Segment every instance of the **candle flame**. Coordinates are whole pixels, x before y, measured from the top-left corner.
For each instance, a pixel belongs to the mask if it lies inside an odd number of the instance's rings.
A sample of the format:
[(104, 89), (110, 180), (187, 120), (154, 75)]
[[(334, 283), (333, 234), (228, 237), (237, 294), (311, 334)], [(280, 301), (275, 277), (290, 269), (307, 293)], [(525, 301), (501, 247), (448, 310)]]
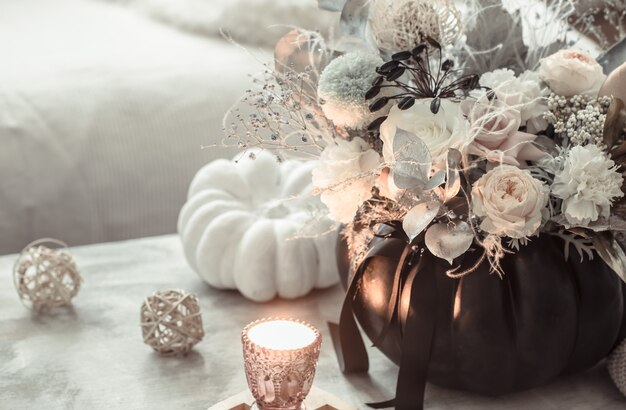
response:
[(310, 328), (303, 324), (287, 320), (272, 320), (274, 321), (263, 322), (256, 325), (248, 331), (248, 337), (250, 341), (262, 347), (275, 350), (284, 350), (301, 349), (313, 343), (316, 338), (315, 332)]

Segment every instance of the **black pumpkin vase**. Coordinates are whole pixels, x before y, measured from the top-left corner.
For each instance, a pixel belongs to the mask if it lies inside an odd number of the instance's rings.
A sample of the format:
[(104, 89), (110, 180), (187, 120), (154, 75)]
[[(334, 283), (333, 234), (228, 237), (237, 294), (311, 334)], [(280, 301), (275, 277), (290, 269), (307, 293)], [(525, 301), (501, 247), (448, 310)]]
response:
[[(451, 267), (447, 262), (432, 255), (423, 247), (422, 262), (416, 275), (434, 272), (434, 290), (436, 303), (434, 331), (427, 373), (428, 382), (449, 388), (461, 389), (488, 395), (496, 395), (524, 390), (547, 383), (558, 375), (587, 369), (605, 357), (624, 336), (624, 296), (622, 280), (598, 257), (582, 260), (573, 249), (567, 261), (564, 256), (564, 241), (557, 237), (542, 234), (514, 254), (505, 256), (502, 265), (505, 275), (501, 278), (489, 272), (489, 263), (483, 263), (472, 273), (459, 279), (452, 279), (445, 274)], [(365, 261), (352, 304), (352, 312), (370, 340), (377, 340), (386, 324), (388, 304), (392, 298), (394, 275), (403, 250), (401, 245), (382, 256), (371, 257)], [(378, 339), (377, 347), (396, 364), (400, 363), (402, 355), (402, 339), (407, 333), (420, 331), (405, 327), (410, 289), (406, 285), (399, 294), (398, 320), (391, 321), (382, 340)], [(338, 263), (344, 286), (349, 282), (351, 257), (345, 240), (338, 243)], [(480, 251), (474, 250), (454, 261), (465, 269), (473, 266), (480, 256)], [(387, 239), (375, 238), (370, 246)]]

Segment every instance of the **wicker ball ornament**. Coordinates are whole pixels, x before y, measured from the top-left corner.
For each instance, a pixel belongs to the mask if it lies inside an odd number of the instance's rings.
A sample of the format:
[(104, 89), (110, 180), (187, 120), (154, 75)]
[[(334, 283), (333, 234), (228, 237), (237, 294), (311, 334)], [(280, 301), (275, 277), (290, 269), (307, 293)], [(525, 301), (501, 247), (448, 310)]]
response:
[(146, 298), (141, 307), (141, 328), (144, 342), (160, 353), (166, 355), (186, 355), (195, 344), (202, 340), (204, 333), (199, 302), (197, 297), (182, 290), (169, 290), (167, 291), (156, 292), (151, 296)]
[(607, 365), (610, 376), (616, 386), (622, 394), (626, 396), (626, 338), (616, 347), (607, 359)]
[(58, 307), (70, 305), (72, 298), (76, 296), (79, 291), (82, 280), (75, 262), (65, 243), (59, 240), (46, 238), (35, 241), (25, 247), (15, 264), (13, 272), (15, 286), (18, 294), (24, 305), (38, 312), (42, 312)]

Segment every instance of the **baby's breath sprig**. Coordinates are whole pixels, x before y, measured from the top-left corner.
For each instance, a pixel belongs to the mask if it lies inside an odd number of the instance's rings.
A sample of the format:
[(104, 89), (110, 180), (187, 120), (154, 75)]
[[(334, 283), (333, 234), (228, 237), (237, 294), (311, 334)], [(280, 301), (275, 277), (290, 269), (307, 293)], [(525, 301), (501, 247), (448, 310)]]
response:
[(553, 124), (555, 133), (562, 139), (563, 145), (579, 145), (594, 144), (599, 146), (603, 146), (603, 139), (604, 125), (608, 108), (611, 102), (611, 97), (601, 97), (595, 98), (582, 95), (576, 95), (569, 98), (557, 95), (553, 93), (547, 99), (549, 111), (543, 116), (549, 123)]
[(316, 92), (317, 86), (316, 74), (311, 72), (296, 72), (287, 68), (279, 72), (266, 65), (265, 70), (253, 79), (253, 87), (247, 90), (242, 98), (229, 110), (224, 118), (223, 126), (226, 137), (220, 146), (229, 147), (234, 145), (241, 149), (259, 148), (282, 154), (291, 152), (295, 155), (317, 157), (328, 143), (339, 137), (339, 131), (324, 115), (319, 105)]
[[(626, 3), (622, 0), (604, 0), (600, 2), (593, 2), (581, 0), (574, 0), (574, 4), (579, 5), (577, 13), (572, 14), (569, 18), (569, 23), (577, 28), (580, 32), (597, 41), (602, 49), (607, 49), (621, 39), (626, 38)], [(605, 30), (606, 27), (610, 27), (610, 30)]]

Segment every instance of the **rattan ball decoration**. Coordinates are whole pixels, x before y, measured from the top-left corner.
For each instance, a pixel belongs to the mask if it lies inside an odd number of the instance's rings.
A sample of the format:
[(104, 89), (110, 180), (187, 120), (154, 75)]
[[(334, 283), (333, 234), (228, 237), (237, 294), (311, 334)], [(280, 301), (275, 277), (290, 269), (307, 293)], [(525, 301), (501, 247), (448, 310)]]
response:
[(622, 394), (626, 396), (626, 338), (617, 346), (607, 359), (607, 365), (610, 376), (616, 386), (621, 392)]
[(82, 280), (74, 259), (64, 242), (55, 239), (45, 238), (33, 242), (24, 248), (14, 266), (13, 274), (15, 286), (18, 294), (24, 305), (39, 313), (58, 307), (70, 305), (72, 298), (76, 296), (79, 291)]
[(144, 342), (160, 353), (166, 355), (186, 355), (192, 347), (204, 337), (204, 333), (199, 302), (197, 297), (182, 290), (169, 290), (167, 291), (156, 292), (151, 296), (146, 298), (141, 307), (141, 328)]

